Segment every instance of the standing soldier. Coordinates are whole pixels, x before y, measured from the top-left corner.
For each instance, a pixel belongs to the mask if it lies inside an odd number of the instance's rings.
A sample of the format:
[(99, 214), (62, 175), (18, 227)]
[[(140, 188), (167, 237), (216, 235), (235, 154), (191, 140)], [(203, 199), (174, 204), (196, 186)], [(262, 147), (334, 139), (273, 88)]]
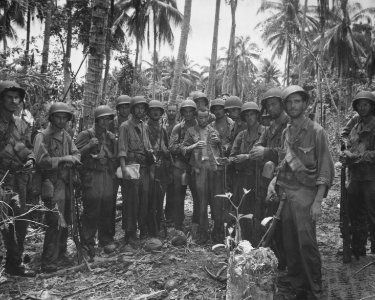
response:
[[(182, 152), (186, 155), (190, 155), (190, 164), (193, 169), (195, 181), (195, 185), (197, 190), (197, 197), (199, 205), (199, 237), (197, 241), (198, 244), (203, 244), (207, 242), (209, 238), (208, 231), (208, 203), (212, 206), (215, 195), (222, 193), (223, 184), (223, 178), (219, 178), (222, 173), (215, 173), (217, 170), (217, 158), (221, 156), (221, 143), (218, 132), (213, 127), (208, 124), (209, 118), (209, 113), (208, 109), (201, 108), (197, 114), (198, 125), (188, 128), (184, 138)], [(218, 236), (220, 228), (216, 228), (216, 236)], [(224, 228), (221, 229), (224, 233)]]
[(83, 210), (82, 219), (82, 241), (87, 248), (88, 252), (91, 257), (95, 257), (95, 237), (98, 232), (99, 246), (104, 247), (104, 251), (107, 253), (113, 252), (115, 248), (114, 240), (113, 221), (113, 212), (114, 208), (113, 195), (114, 180), (115, 176), (116, 144), (115, 135), (108, 130), (110, 123), (114, 117), (114, 113), (112, 109), (105, 105), (97, 107), (94, 111), (94, 115), (95, 123), (93, 127), (79, 133), (76, 140), (76, 145), (81, 153), (81, 158), (83, 165), (80, 173), (81, 177), (82, 189)]
[[(257, 143), (254, 146), (250, 153), (250, 158), (264, 163), (264, 168), (261, 179), (261, 193), (262, 201), (266, 199), (267, 188), (274, 175), (275, 168), (278, 164), (278, 153), (281, 147), (281, 136), (288, 123), (289, 119), (283, 108), (282, 101), (282, 90), (278, 88), (270, 88), (261, 98), (262, 109), (267, 112), (272, 120), (270, 127), (267, 127)], [(282, 232), (281, 227), (278, 227), (277, 232), (274, 236), (275, 238), (273, 248), (279, 260), (279, 268), (284, 269), (286, 264), (284, 250), (282, 240)], [(267, 206), (265, 216), (273, 216), (276, 212), (278, 204), (273, 202)]]
[(69, 190), (69, 182), (70, 170), (75, 164), (80, 163), (80, 153), (73, 142), (71, 137), (65, 130), (66, 124), (72, 117), (72, 112), (70, 108), (67, 104), (60, 102), (53, 103), (49, 110), (49, 124), (47, 128), (38, 133), (35, 138), (34, 151), (36, 158), (36, 164), (42, 175), (42, 199), (46, 207), (52, 211), (46, 211), (45, 220), (47, 226), (45, 234), (41, 266), (42, 272), (56, 272), (58, 260), (66, 253), (68, 231), (67, 226), (70, 222), (70, 202), (74, 192)]
[[(136, 245), (137, 236), (135, 236), (138, 228), (140, 231), (140, 238), (147, 237), (147, 222), (150, 174), (150, 166), (153, 162), (153, 157), (151, 151), (151, 147), (147, 131), (147, 125), (142, 121), (148, 108), (148, 104), (143, 96), (137, 96), (131, 99), (130, 111), (133, 117), (121, 124), (119, 132), (118, 149), (118, 156), (120, 159), (123, 182), (125, 190), (125, 204), (122, 211), (123, 221), (122, 225), (125, 232), (125, 244), (129, 243), (132, 246)], [(136, 169), (136, 165), (139, 165), (139, 171), (131, 172)]]
[[(0, 179), (2, 179), (8, 170), (9, 172), (4, 179), (4, 183), (0, 188), (9, 193), (2, 193), (2, 200), (10, 205), (7, 213), (4, 211), (0, 213), (12, 217), (16, 217), (25, 213), (26, 211), (27, 186), (30, 179), (30, 170), (34, 168), (35, 159), (31, 150), (29, 126), (20, 118), (14, 115), (19, 108), (19, 104), (24, 101), (25, 91), (15, 81), (0, 81)], [(1, 229), (6, 249), (6, 257), (5, 272), (11, 275), (23, 276), (30, 277), (35, 275), (32, 271), (25, 271), (25, 267), (22, 263), (22, 256), (24, 249), (24, 242), (27, 230), (27, 226), (28, 222), (23, 220), (15, 220), (15, 223), (11, 222), (5, 226), (2, 223)], [(10, 199), (12, 195), (12, 191), (19, 194), (19, 203), (13, 199)], [(1, 206), (5, 209), (5, 205)]]
[(258, 106), (255, 102), (246, 102), (242, 107), (240, 116), (247, 125), (247, 129), (240, 132), (235, 139), (231, 150), (230, 161), (234, 163), (234, 184), (233, 195), (234, 201), (238, 206), (244, 193), (243, 189), (251, 190), (255, 192), (255, 196), (251, 199), (245, 199), (242, 203), (239, 210), (240, 213), (245, 214), (253, 213), (254, 215), (253, 220), (245, 219), (241, 219), (241, 227), (244, 239), (250, 241), (252, 245), (256, 245), (259, 241), (260, 237), (259, 229), (262, 216), (260, 216), (262, 209), (262, 204), (260, 199), (256, 199), (257, 193), (258, 195), (259, 183), (257, 187), (257, 177), (259, 174), (260, 164), (254, 160), (250, 158), (250, 152), (257, 141), (264, 132), (264, 127), (258, 122), (260, 110)]
[(180, 113), (183, 118), (183, 120), (174, 127), (172, 131), (169, 143), (169, 149), (172, 155), (173, 169), (173, 176), (175, 184), (174, 195), (174, 203), (173, 220), (175, 228), (179, 230), (183, 230), (184, 212), (184, 202), (188, 183), (191, 190), (193, 199), (193, 204), (192, 231), (194, 232), (199, 222), (199, 216), (195, 185), (193, 183), (191, 176), (191, 168), (189, 164), (189, 158), (183, 154), (183, 143), (186, 132), (189, 128), (198, 124), (195, 118), (197, 106), (193, 100), (185, 100), (181, 102)]
[(110, 124), (109, 130), (118, 136), (119, 130), (120, 127), (123, 122), (127, 121), (130, 115), (130, 104), (131, 98), (127, 95), (121, 95), (117, 98), (116, 103), (116, 108), (117, 114), (114, 118), (112, 122)]
[[(222, 99), (218, 98), (211, 102), (210, 110), (215, 116), (216, 120), (212, 123), (212, 127), (218, 132), (222, 148), (221, 157), (229, 157), (231, 146), (231, 134), (234, 124), (233, 120), (226, 116), (224, 108), (226, 102)], [(229, 204), (225, 198), (219, 197), (214, 198), (211, 206), (213, 219), (214, 219), (214, 227), (212, 237), (213, 242), (217, 243), (223, 241), (225, 237), (224, 230), (224, 222), (227, 222), (228, 204)], [(219, 165), (217, 170), (213, 171), (216, 183), (221, 189), (220, 194), (226, 193), (226, 169), (223, 165)]]
[(308, 93), (302, 88), (298, 86), (290, 86), (284, 89), (282, 98), (286, 112), (291, 120), (284, 131), (282, 137), (282, 151), (280, 155), (282, 160), (278, 167), (278, 174), (270, 183), (268, 194), (271, 196), (276, 193), (275, 188), (276, 183), (280, 195), (287, 197), (282, 214), (282, 222), (283, 238), (287, 261), (287, 276), (279, 279), (280, 297), (293, 295), (297, 299), (321, 299), (322, 284), (321, 267), (321, 261), (316, 236), (316, 222), (321, 214), (321, 206), (322, 200), (326, 195), (334, 177), (334, 167), (325, 131), (320, 125), (306, 117), (305, 112), (308, 106)]
[(369, 227), (370, 233), (375, 232), (375, 204), (374, 200), (375, 196), (375, 118), (374, 114), (375, 108), (375, 95), (368, 91), (364, 91), (357, 94), (352, 102), (353, 110), (357, 112), (359, 117), (348, 135), (346, 145), (346, 150), (342, 152), (340, 159), (344, 164), (348, 166), (349, 176), (349, 180), (347, 190), (348, 194), (349, 212), (349, 216), (352, 228), (351, 233), (352, 233), (351, 246), (353, 254), (357, 257), (366, 255), (366, 248), (368, 232), (367, 222), (369, 222)]
[[(193, 101), (196, 103), (197, 107), (197, 111), (201, 109), (208, 109), (209, 107), (209, 101), (206, 94), (202, 92), (198, 91), (196, 91), (192, 93), (192, 95)], [(215, 116), (211, 113), (209, 113), (208, 125), (209, 124), (215, 120)]]
[[(164, 210), (166, 221), (167, 223), (171, 223), (173, 222), (174, 198), (174, 187), (175, 185), (173, 176), (171, 176), (171, 180), (167, 187), (166, 195), (166, 199), (165, 212)], [(168, 105), (167, 108), (166, 112), (167, 116), (167, 123), (165, 127), (167, 133), (168, 139), (169, 140), (171, 136), (173, 128), (177, 125), (177, 105)], [(173, 164), (170, 164), (169, 174), (173, 174)]]
[(164, 113), (164, 109), (162, 103), (157, 100), (152, 100), (149, 102), (148, 115), (149, 117), (147, 130), (152, 149), (156, 159), (156, 163), (149, 168), (151, 169), (150, 176), (150, 185), (149, 210), (148, 219), (149, 223), (148, 228), (149, 234), (156, 237), (160, 229), (161, 220), (164, 219), (163, 212), (163, 202), (166, 190), (171, 178), (169, 171), (170, 169), (170, 155), (168, 149), (168, 139), (166, 130), (161, 126), (160, 121)]

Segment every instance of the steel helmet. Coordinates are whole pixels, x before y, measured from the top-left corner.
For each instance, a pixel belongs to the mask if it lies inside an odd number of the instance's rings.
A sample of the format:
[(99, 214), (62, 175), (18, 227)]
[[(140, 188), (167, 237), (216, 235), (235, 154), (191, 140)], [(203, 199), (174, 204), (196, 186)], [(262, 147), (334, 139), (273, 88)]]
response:
[(130, 104), (131, 102), (131, 97), (127, 95), (121, 95), (117, 98), (116, 103), (116, 109), (118, 110), (120, 105), (125, 104)]
[(182, 114), (182, 109), (187, 107), (191, 107), (195, 109), (196, 110), (197, 110), (197, 106), (195, 102), (192, 100), (185, 100), (181, 102), (180, 109), (180, 114)]
[(224, 109), (225, 104), (225, 100), (221, 98), (217, 98), (217, 99), (212, 100), (210, 105), (210, 109), (211, 113), (212, 111), (213, 106), (222, 106)]
[(282, 98), (282, 90), (279, 88), (275, 87), (267, 90), (261, 97), (261, 105), (264, 106), (266, 105), (266, 100), (272, 98), (278, 98), (281, 102)]
[(72, 110), (71, 109), (66, 103), (62, 102), (54, 102), (50, 107), (48, 112), (49, 118), (55, 113), (60, 113), (58, 112), (65, 113), (69, 114), (69, 120), (71, 120), (73, 116)]
[(297, 85), (293, 85), (286, 87), (282, 92), (282, 99), (284, 103), (288, 96), (295, 93), (300, 93), (305, 96), (305, 99), (307, 103), (309, 99), (309, 94), (301, 87)]
[(148, 104), (145, 97), (143, 96), (136, 96), (131, 99), (130, 108), (130, 110), (133, 114), (133, 112), (135, 105), (140, 104), (144, 104), (145, 106), (146, 111), (148, 108)]
[(163, 106), (162, 102), (161, 102), (157, 100), (152, 100), (147, 104), (149, 105), (148, 110), (150, 111), (151, 108), (158, 108), (162, 110), (162, 114), (164, 114), (165, 111)]
[(368, 100), (375, 105), (375, 94), (371, 92), (367, 91), (362, 91), (358, 93), (357, 93), (352, 102), (352, 104), (353, 110), (357, 111), (356, 107), (359, 100), (363, 99), (367, 99)]
[(208, 107), (209, 101), (206, 94), (202, 92), (198, 91), (192, 93), (192, 97), (194, 102), (197, 102), (198, 99), (205, 99), (206, 104)]
[(5, 92), (9, 90), (13, 91), (17, 91), (19, 92), (21, 97), (21, 101), (23, 101), (25, 96), (25, 91), (17, 82), (13, 81), (0, 81), (0, 95)]
[(237, 108), (241, 109), (242, 105), (243, 105), (242, 101), (239, 97), (235, 96), (229, 96), (225, 101), (225, 103), (224, 108), (226, 109)]
[(108, 106), (106, 105), (99, 105), (94, 111), (94, 119), (96, 120), (98, 118), (105, 116), (109, 116), (113, 119), (115, 115), (114, 111)]
[(260, 111), (259, 107), (255, 102), (251, 101), (244, 103), (241, 108), (241, 114), (246, 111), (253, 110), (257, 111), (259, 113)]

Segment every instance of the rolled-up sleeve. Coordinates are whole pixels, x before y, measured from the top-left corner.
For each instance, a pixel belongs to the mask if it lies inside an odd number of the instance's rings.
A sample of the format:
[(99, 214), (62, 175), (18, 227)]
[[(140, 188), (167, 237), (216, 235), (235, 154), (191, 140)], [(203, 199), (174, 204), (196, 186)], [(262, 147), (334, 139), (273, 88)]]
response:
[(37, 167), (41, 169), (57, 169), (58, 167), (60, 157), (51, 157), (48, 152), (44, 142), (44, 136), (42, 133), (38, 133), (35, 138), (34, 144), (34, 148), (35, 160)]
[(316, 137), (317, 153), (317, 164), (318, 162), (317, 168), (318, 174), (316, 182), (316, 185), (326, 185), (328, 189), (331, 187), (334, 177), (334, 165), (332, 157), (329, 148), (328, 139), (325, 132), (322, 128), (318, 130)]
[(118, 156), (119, 158), (128, 156), (129, 146), (129, 132), (127, 127), (123, 123), (120, 127), (119, 129), (118, 146)]

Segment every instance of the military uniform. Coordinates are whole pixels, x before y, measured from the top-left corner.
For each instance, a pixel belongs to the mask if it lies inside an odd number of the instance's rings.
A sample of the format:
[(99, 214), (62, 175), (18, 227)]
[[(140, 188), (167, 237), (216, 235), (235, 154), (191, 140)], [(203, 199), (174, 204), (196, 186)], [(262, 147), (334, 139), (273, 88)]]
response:
[[(46, 229), (42, 257), (42, 270), (53, 271), (56, 269), (57, 260), (66, 252), (68, 232), (67, 224), (71, 223), (71, 199), (73, 191), (69, 191), (69, 179), (70, 173), (69, 168), (65, 163), (61, 163), (64, 157), (71, 156), (75, 158), (79, 161), (80, 157), (80, 153), (73, 142), (71, 136), (63, 129), (59, 130), (50, 124), (47, 128), (36, 135), (34, 145), (34, 150), (37, 168), (39, 169), (42, 177), (42, 199), (46, 207), (51, 210), (46, 212), (45, 217)], [(53, 113), (55, 108), (59, 105), (63, 106), (68, 114), (68, 109), (64, 103), (55, 103), (50, 110), (50, 117)], [(60, 112), (56, 109), (55, 112)]]
[[(99, 246), (105, 246), (113, 243), (114, 236), (113, 223), (113, 209), (114, 211), (113, 191), (115, 179), (116, 159), (117, 146), (114, 133), (106, 130), (99, 134), (96, 126), (83, 131), (77, 136), (76, 145), (81, 152), (82, 161), (83, 165), (80, 172), (81, 177), (83, 209), (82, 218), (82, 242), (89, 247), (95, 247), (95, 236), (98, 231)], [(95, 111), (96, 114), (95, 119), (107, 116), (113, 117), (114, 114), (110, 108), (106, 106), (99, 106)], [(89, 143), (92, 138), (97, 138), (100, 143), (86, 150), (85, 146)]]

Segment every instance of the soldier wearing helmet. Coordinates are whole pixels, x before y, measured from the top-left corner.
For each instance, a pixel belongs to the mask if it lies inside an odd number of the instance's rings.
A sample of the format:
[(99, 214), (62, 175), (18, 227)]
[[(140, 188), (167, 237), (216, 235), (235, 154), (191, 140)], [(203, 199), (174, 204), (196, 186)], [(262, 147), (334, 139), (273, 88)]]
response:
[[(249, 153), (264, 131), (264, 126), (260, 125), (259, 120), (260, 109), (255, 102), (250, 101), (243, 104), (241, 110), (240, 117), (247, 125), (247, 129), (240, 132), (236, 137), (233, 143), (230, 156), (230, 160), (232, 163), (235, 171), (233, 174), (233, 199), (238, 205), (244, 193), (243, 188), (255, 190), (256, 176), (259, 168), (255, 160), (252, 160)], [(255, 229), (250, 220), (242, 219), (241, 226), (243, 233), (243, 238), (249, 240), (254, 245), (258, 243), (260, 232), (256, 233)], [(240, 208), (241, 213), (247, 214), (250, 213), (255, 213), (255, 207), (251, 206), (250, 203), (255, 203), (255, 198), (251, 201), (243, 201), (243, 202)], [(257, 216), (257, 220), (260, 220), (259, 216)]]
[(107, 253), (114, 251), (115, 247), (114, 241), (113, 218), (114, 203), (113, 199), (114, 189), (114, 182), (116, 166), (116, 142), (115, 135), (109, 131), (109, 126), (115, 115), (114, 111), (108, 105), (102, 105), (95, 108), (94, 113), (95, 124), (92, 127), (79, 133), (76, 140), (76, 145), (81, 154), (81, 159), (83, 166), (80, 172), (81, 177), (83, 209), (82, 218), (82, 231), (81, 236), (82, 242), (87, 250), (90, 257), (95, 257), (96, 236), (98, 234), (99, 246), (104, 247), (104, 251)]
[[(4, 206), (0, 211), (11, 216), (18, 216), (26, 212), (27, 190), (27, 186), (31, 179), (31, 172), (35, 163), (35, 159), (31, 147), (29, 126), (20, 118), (15, 115), (19, 108), (19, 104), (23, 101), (25, 94), (25, 90), (21, 88), (19, 84), (13, 81), (0, 81), (0, 178), (3, 178), (6, 172), (9, 171), (0, 190), (11, 190), (14, 194), (8, 193), (9, 194), (1, 193), (4, 199), (1, 199), (10, 205), (9, 209)], [(28, 222), (23, 220), (15, 220), (14, 223), (9, 223), (9, 226), (2, 229), (3, 238), (6, 250), (6, 255), (5, 272), (11, 275), (26, 276), (31, 276), (35, 275), (33, 272), (26, 270), (22, 262), (23, 251)], [(10, 200), (16, 192), (19, 198), (19, 202)]]
[(240, 116), (241, 110), (243, 104), (241, 99), (239, 97), (235, 96), (229, 96), (225, 101), (224, 109), (230, 119), (231, 118), (234, 122), (234, 124), (231, 135), (232, 144), (238, 133), (247, 128), (246, 122), (243, 121)]
[(181, 102), (180, 109), (180, 115), (182, 116), (183, 120), (173, 128), (169, 142), (169, 149), (171, 153), (173, 166), (174, 192), (173, 219), (174, 225), (177, 230), (183, 230), (184, 212), (184, 203), (187, 187), (189, 185), (193, 198), (193, 207), (192, 230), (195, 235), (199, 221), (198, 206), (195, 186), (191, 176), (191, 167), (189, 164), (189, 157), (183, 153), (183, 149), (182, 144), (187, 130), (191, 127), (197, 125), (196, 116), (197, 106), (195, 102), (191, 100), (185, 100)]
[[(258, 177), (261, 182), (261, 193), (262, 201), (265, 202), (267, 192), (267, 188), (273, 176), (274, 170), (278, 163), (278, 154), (280, 150), (282, 133), (289, 121), (289, 119), (283, 108), (282, 101), (282, 90), (278, 88), (271, 88), (264, 93), (261, 97), (261, 101), (262, 109), (268, 113), (272, 121), (269, 127), (265, 128), (264, 132), (259, 139), (250, 152), (250, 158), (258, 161), (265, 167), (261, 174), (263, 175)], [(277, 227), (278, 233), (274, 235), (273, 249), (279, 261), (279, 269), (285, 269), (286, 264), (284, 247), (283, 247), (281, 227)], [(271, 216), (275, 215), (278, 205), (273, 203), (266, 203), (266, 209), (265, 216)]]
[[(206, 94), (200, 91), (191, 92), (193, 101), (195, 102), (197, 106), (197, 110), (203, 109), (201, 108), (208, 109), (209, 107), (209, 102), (208, 98)], [(210, 123), (215, 120), (215, 116), (211, 113), (209, 113), (209, 116), (208, 123)]]
[[(218, 170), (217, 158), (222, 158), (221, 143), (218, 132), (208, 123), (209, 117), (209, 110), (204, 107), (198, 110), (197, 117), (198, 124), (187, 129), (182, 146), (182, 153), (190, 157), (189, 162), (193, 169), (193, 176), (197, 193), (197, 202), (199, 205), (199, 226), (197, 244), (204, 244), (209, 240), (208, 229), (208, 213), (207, 215), (208, 204), (213, 205), (214, 195), (222, 192), (223, 178)], [(213, 213), (213, 219), (218, 223), (219, 219), (215, 209)], [(214, 231), (212, 233), (213, 240), (215, 238)], [(215, 232), (217, 229), (218, 224), (215, 224)]]
[(131, 99), (130, 110), (132, 117), (121, 124), (119, 131), (118, 144), (118, 156), (120, 160), (121, 166), (122, 179), (124, 187), (125, 204), (122, 211), (123, 221), (122, 225), (125, 232), (125, 243), (134, 246), (138, 245), (136, 232), (140, 229), (140, 238), (146, 237), (148, 233), (147, 224), (150, 175), (150, 167), (154, 162), (147, 127), (143, 120), (149, 106), (144, 96), (136, 96)]
[[(41, 268), (42, 272), (55, 272), (58, 267), (58, 259), (65, 255), (67, 248), (67, 241), (68, 231), (67, 224), (71, 222), (69, 212), (66, 208), (69, 204), (70, 191), (67, 179), (70, 175), (69, 169), (74, 165), (80, 163), (80, 153), (73, 142), (71, 137), (65, 129), (68, 121), (71, 120), (73, 114), (70, 107), (66, 104), (61, 102), (56, 102), (51, 105), (48, 114), (49, 123), (48, 127), (37, 134), (35, 138), (34, 147), (34, 151), (36, 158), (36, 164), (41, 173), (42, 181), (42, 189), (41, 196), (45, 206), (52, 211), (46, 211), (46, 229), (43, 249), (41, 261)], [(57, 207), (59, 212), (53, 211)]]
[(283, 90), (282, 99), (285, 110), (290, 118), (290, 122), (284, 131), (282, 137), (280, 155), (277, 175), (271, 182), (268, 189), (268, 198), (275, 199), (271, 196), (276, 195), (276, 189), (282, 198), (286, 197), (281, 217), (282, 223), (282, 231), (287, 261), (287, 282), (283, 281), (283, 287), (287, 286), (285, 293), (294, 294), (298, 291), (298, 297), (310, 299), (321, 299), (322, 293), (321, 261), (316, 236), (316, 222), (321, 214), (321, 203), (332, 183), (334, 176), (334, 167), (329, 148), (327, 136), (323, 128), (318, 124), (308, 118), (305, 114), (308, 105), (309, 95), (301, 86), (289, 86)]
[(347, 189), (350, 215), (349, 216), (352, 227), (352, 236), (351, 243), (352, 253), (357, 257), (366, 255), (366, 248), (368, 232), (367, 221), (369, 225), (371, 244), (371, 251), (375, 253), (375, 206), (373, 200), (375, 196), (374, 186), (375, 182), (375, 159), (371, 153), (375, 153), (375, 145), (373, 138), (375, 131), (375, 118), (374, 114), (375, 108), (375, 95), (367, 91), (362, 91), (355, 96), (352, 102), (353, 110), (357, 112), (358, 117), (345, 141), (346, 149), (340, 154), (340, 161), (348, 167), (349, 175), (349, 180)]
[(117, 135), (118, 135), (119, 128), (121, 124), (129, 118), (130, 114), (130, 109), (131, 97), (127, 95), (120, 95), (116, 100), (116, 108), (117, 114), (114, 118), (110, 125), (109, 130)]
[(170, 156), (168, 148), (168, 138), (166, 130), (161, 126), (161, 119), (165, 111), (162, 103), (157, 100), (152, 100), (149, 102), (148, 115), (149, 117), (147, 130), (153, 152), (157, 163), (151, 166), (150, 183), (150, 187), (148, 227), (148, 231), (150, 235), (156, 237), (159, 232), (162, 219), (164, 219), (163, 210), (163, 202), (167, 187), (171, 180), (170, 169), (171, 165)]

